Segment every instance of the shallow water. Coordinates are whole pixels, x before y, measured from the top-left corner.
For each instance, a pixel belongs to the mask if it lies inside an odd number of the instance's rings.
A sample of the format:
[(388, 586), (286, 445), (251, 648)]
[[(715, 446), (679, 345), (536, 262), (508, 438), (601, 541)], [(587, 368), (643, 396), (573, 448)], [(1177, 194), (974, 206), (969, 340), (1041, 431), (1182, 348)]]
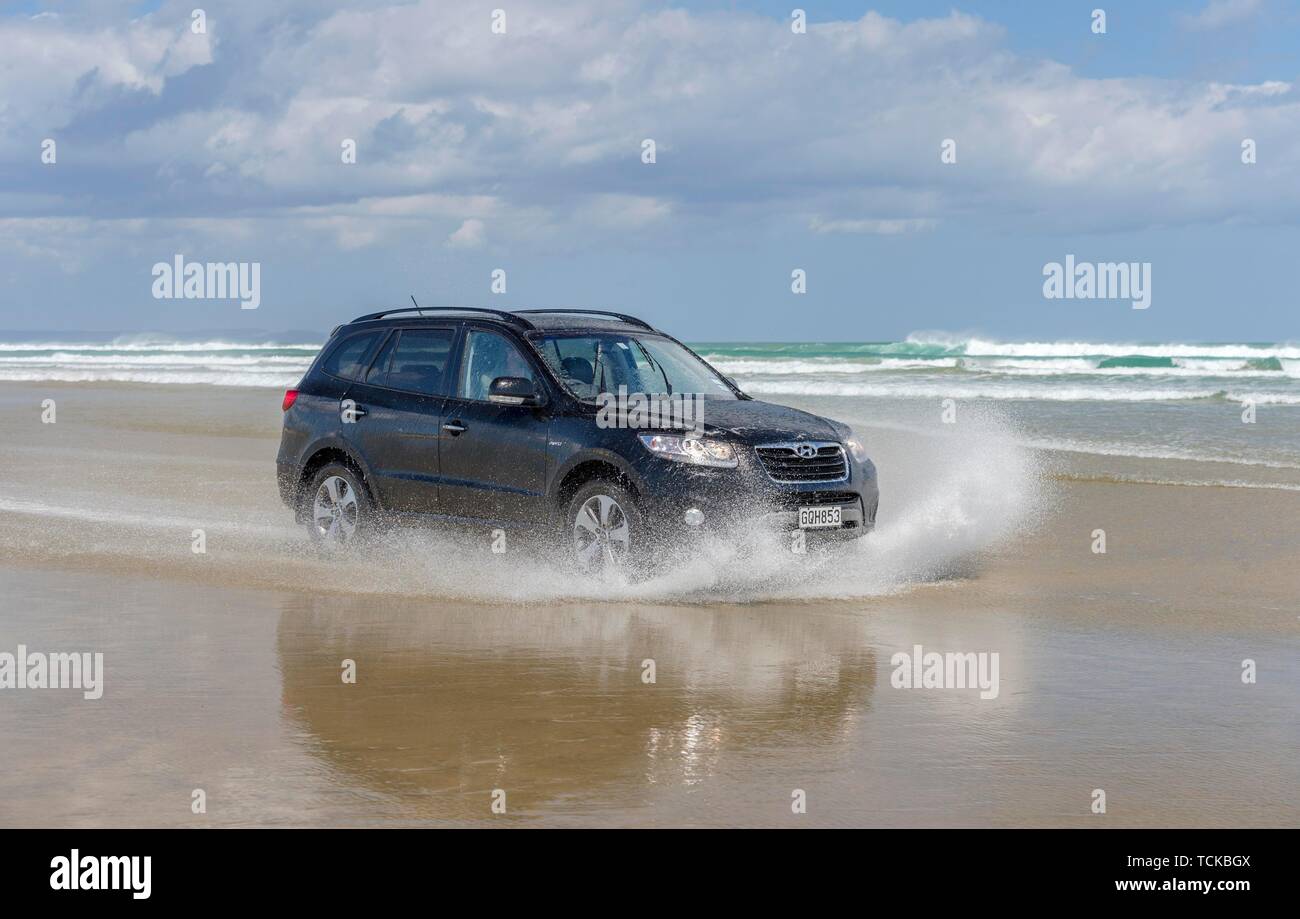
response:
[[(358, 559), (315, 552), (277, 499), (271, 475), (279, 410), (235, 389), (118, 387), (56, 388), (58, 424), (38, 423), (43, 388), (0, 388), (0, 463), (0, 650), (97, 651), (105, 655), (105, 695), (95, 702), (66, 690), (0, 691), (0, 825), (480, 824), (825, 825), (1294, 825), (1299, 819), (1296, 700), (1300, 687), (1299, 497), (1255, 488), (1157, 487), (1088, 480), (1070, 458), (1024, 449), (1005, 415), (964, 413), (959, 424), (930, 431), (864, 427), (882, 473), (880, 532), (839, 552), (795, 558), (780, 546), (761, 551), (711, 545), (682, 569), (634, 586), (579, 584), (522, 547), (494, 556), (488, 535), (399, 530)], [(926, 650), (999, 654), (999, 692), (896, 689), (893, 656), (921, 644)], [(1110, 535), (1106, 556), (1088, 550), (1097, 526)], [(1090, 813), (1093, 789), (1107, 790), (1108, 814)], [(1242, 659), (1256, 661), (1259, 683), (1241, 683)], [(207, 814), (190, 812), (193, 789), (207, 793)], [(506, 791), (507, 813), (490, 812), (492, 790)], [(807, 793), (807, 814), (790, 812), (795, 789)], [(192, 552), (194, 528), (205, 530), (206, 552)], [(344, 661), (355, 663), (356, 683), (342, 682)]]

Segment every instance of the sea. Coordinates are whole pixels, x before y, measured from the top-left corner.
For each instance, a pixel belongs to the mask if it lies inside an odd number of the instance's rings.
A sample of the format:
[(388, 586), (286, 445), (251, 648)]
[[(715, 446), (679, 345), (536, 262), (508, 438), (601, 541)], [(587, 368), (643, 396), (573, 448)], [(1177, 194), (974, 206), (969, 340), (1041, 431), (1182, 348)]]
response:
[[(1300, 488), (1300, 342), (1203, 343), (1024, 341), (919, 333), (897, 342), (696, 342), (691, 347), (753, 397), (804, 407), (863, 426), (925, 431), (972, 418), (996, 418), (1003, 431), (1027, 447), (1094, 460), (1079, 467), (1108, 477), (1230, 487)], [(212, 386), (281, 390), (294, 385), (319, 349), (322, 340), (303, 334), (242, 341), (233, 336), (182, 338), (161, 335), (35, 336), (10, 333), (0, 336), (0, 382)]]

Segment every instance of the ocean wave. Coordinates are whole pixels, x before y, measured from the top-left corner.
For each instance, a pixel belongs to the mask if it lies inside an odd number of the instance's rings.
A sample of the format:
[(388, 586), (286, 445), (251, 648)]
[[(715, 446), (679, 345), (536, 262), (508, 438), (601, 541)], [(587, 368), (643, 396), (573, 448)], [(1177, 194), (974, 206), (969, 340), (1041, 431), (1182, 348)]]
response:
[[(984, 338), (923, 331), (902, 342), (850, 343), (718, 343), (697, 346), (709, 361), (756, 394), (901, 398), (955, 398), (1033, 401), (1162, 402), (1217, 399), (1283, 405), (1300, 404), (1300, 344), (1144, 344), (1072, 342), (999, 342)], [(109, 382), (274, 387), (293, 386), (319, 351), (316, 343), (238, 342), (216, 335), (204, 341), (183, 341), (153, 334), (117, 337), (113, 342), (0, 342), (0, 380), (18, 382)]]
[(748, 392), (792, 395), (896, 398), (973, 399), (1016, 401), (1053, 401), (1160, 402), (1216, 399), (1235, 402), (1252, 401), (1257, 404), (1300, 404), (1300, 392), (1232, 392), (1214, 388), (1173, 389), (1110, 388), (1098, 386), (1012, 386), (990, 381), (987, 385), (955, 382), (950, 385), (926, 382), (873, 383), (869, 382), (795, 381), (773, 381), (756, 380), (745, 383), (743, 388)]
[(15, 382), (100, 383), (120, 383), (200, 385), (242, 387), (258, 387), (282, 389), (294, 386), (301, 379), (302, 373), (264, 372), (195, 371), (135, 370), (79, 370), (71, 369), (21, 370), (0, 368), (0, 381)]
[(997, 360), (978, 364), (963, 360), (962, 367), (967, 370), (990, 372), (1008, 376), (1037, 377), (1080, 375), (1103, 377), (1163, 377), (1205, 379), (1215, 378), (1226, 379), (1259, 378), (1280, 380), (1300, 378), (1300, 366), (1294, 369), (1261, 369), (1246, 361), (1224, 362), (1224, 366), (1188, 367), (1179, 363), (1169, 366), (1102, 366), (1078, 359), (1049, 360), (1011, 363)]
[(0, 342), (0, 352), (122, 352), (126, 353), (146, 351), (153, 352), (209, 352), (216, 353), (230, 351), (240, 352), (251, 351), (301, 351), (313, 354), (319, 352), (322, 342), (290, 344), (269, 342), (245, 343), (222, 341), (186, 342), (145, 339), (138, 341), (117, 341), (109, 343), (45, 342)]
[(1281, 344), (1220, 343), (1212, 344), (1056, 342), (1004, 342), (976, 337), (965, 338), (945, 336), (941, 333), (914, 333), (905, 340), (906, 345), (947, 355), (1025, 357), (1120, 357), (1137, 355), (1151, 357), (1184, 358), (1257, 358), (1300, 359), (1300, 345), (1287, 343)]
[(846, 361), (823, 358), (810, 358), (802, 360), (771, 360), (737, 359), (722, 355), (702, 354), (710, 364), (722, 372), (731, 375), (759, 374), (776, 375), (798, 375), (864, 373), (894, 370), (925, 369), (949, 369), (958, 367), (958, 360), (954, 358), (925, 359), (869, 358), (858, 361)]
[(266, 366), (295, 367), (305, 370), (314, 355), (257, 355), (253, 354), (227, 355), (204, 353), (135, 354), (111, 353), (83, 354), (67, 352), (54, 352), (49, 354), (14, 356), (0, 355), (0, 368), (12, 366), (37, 366), (46, 365), (58, 368), (83, 365), (122, 368), (150, 366), (184, 367), (195, 366)]
[(1235, 360), (1200, 360), (1166, 359), (1168, 364), (1108, 363), (1102, 359), (1072, 358), (903, 358), (882, 358), (847, 361), (822, 359), (782, 360), (735, 359), (730, 357), (705, 354), (705, 358), (721, 372), (734, 376), (808, 376), (879, 373), (887, 371), (961, 371), (1012, 376), (1038, 377), (1080, 375), (1133, 377), (1240, 378), (1300, 378), (1300, 362), (1267, 361)]

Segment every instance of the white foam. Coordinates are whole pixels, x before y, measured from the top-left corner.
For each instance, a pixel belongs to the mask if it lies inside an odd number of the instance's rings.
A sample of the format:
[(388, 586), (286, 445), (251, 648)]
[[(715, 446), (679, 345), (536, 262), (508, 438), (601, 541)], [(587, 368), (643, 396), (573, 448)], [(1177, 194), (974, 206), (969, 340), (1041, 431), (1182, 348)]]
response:
[(813, 358), (794, 360), (770, 359), (741, 359), (706, 354), (702, 355), (715, 368), (729, 375), (759, 374), (764, 375), (799, 375), (868, 373), (897, 370), (922, 369), (950, 369), (958, 366), (957, 358), (914, 359), (892, 358), (865, 359), (858, 361), (849, 361)]
[(0, 369), (0, 381), (19, 382), (50, 382), (83, 383), (111, 382), (124, 383), (206, 385), (240, 387), (260, 387), (282, 389), (294, 386), (301, 379), (302, 373), (237, 373), (225, 371), (199, 372), (186, 371), (82, 370), (24, 370)]
[(907, 342), (917, 345), (933, 344), (950, 349), (960, 348), (966, 356), (1054, 357), (1120, 357), (1134, 355), (1177, 358), (1236, 358), (1253, 359), (1276, 358), (1300, 359), (1300, 345), (1198, 344), (1163, 344), (1068, 342), (1003, 342), (975, 337), (970, 339), (934, 337), (929, 333), (914, 333), (907, 338)]
[(1085, 402), (1089, 401), (1116, 402), (1180, 401), (1219, 398), (1240, 402), (1249, 399), (1258, 404), (1300, 404), (1300, 392), (1228, 392), (1212, 387), (1176, 389), (1041, 385), (1027, 386), (993, 380), (979, 382), (954, 380), (950, 383), (925, 381), (909, 382), (754, 381), (746, 381), (742, 387), (748, 392), (759, 394), (783, 394), (809, 396), (869, 397), (899, 399), (951, 399), (1022, 401)]
[(196, 352), (157, 354), (110, 353), (102, 352), (90, 354), (57, 351), (46, 355), (0, 356), (0, 367), (14, 366), (18, 367), (47, 365), (55, 369), (70, 366), (108, 367), (112, 369), (123, 368), (163, 366), (171, 367), (212, 366), (291, 367), (306, 370), (315, 354), (306, 356), (245, 354), (239, 355), (207, 354)]
[(223, 341), (186, 342), (146, 339), (102, 343), (48, 342), (0, 342), (0, 352), (13, 351), (65, 351), (110, 352), (159, 351), (183, 353), (188, 352), (250, 351), (269, 350), (301, 350), (314, 353), (320, 349), (322, 343), (283, 344), (270, 342), (254, 343), (243, 343)]

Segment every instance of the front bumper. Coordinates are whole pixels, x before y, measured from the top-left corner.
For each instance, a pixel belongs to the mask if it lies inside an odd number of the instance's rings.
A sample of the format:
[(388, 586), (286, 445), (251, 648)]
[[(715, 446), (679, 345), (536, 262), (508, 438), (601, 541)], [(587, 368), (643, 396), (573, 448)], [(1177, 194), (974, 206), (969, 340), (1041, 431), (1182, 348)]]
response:
[[(826, 537), (839, 535), (849, 537), (862, 535), (874, 528), (874, 520), (866, 522), (860, 498), (849, 503), (836, 502), (830, 506), (838, 506), (841, 510), (841, 523), (839, 527), (809, 528), (805, 531), (810, 535)], [(757, 519), (760, 524), (766, 528), (784, 532), (799, 529), (799, 513), (797, 509), (786, 511), (771, 511), (760, 515)], [(813, 506), (824, 507), (829, 505), (819, 503)]]
[[(777, 532), (797, 531), (799, 507), (840, 506), (842, 525), (837, 528), (808, 528), (803, 531), (809, 539), (855, 538), (874, 530), (879, 497), (874, 465), (850, 460), (848, 478), (841, 481), (788, 483), (774, 482), (754, 457), (742, 457), (739, 466), (730, 470), (699, 467), (654, 457), (638, 469), (645, 484), (647, 515), (655, 529), (668, 536), (710, 533), (727, 536), (759, 528)], [(704, 519), (694, 527), (685, 521), (689, 510), (698, 510)]]

